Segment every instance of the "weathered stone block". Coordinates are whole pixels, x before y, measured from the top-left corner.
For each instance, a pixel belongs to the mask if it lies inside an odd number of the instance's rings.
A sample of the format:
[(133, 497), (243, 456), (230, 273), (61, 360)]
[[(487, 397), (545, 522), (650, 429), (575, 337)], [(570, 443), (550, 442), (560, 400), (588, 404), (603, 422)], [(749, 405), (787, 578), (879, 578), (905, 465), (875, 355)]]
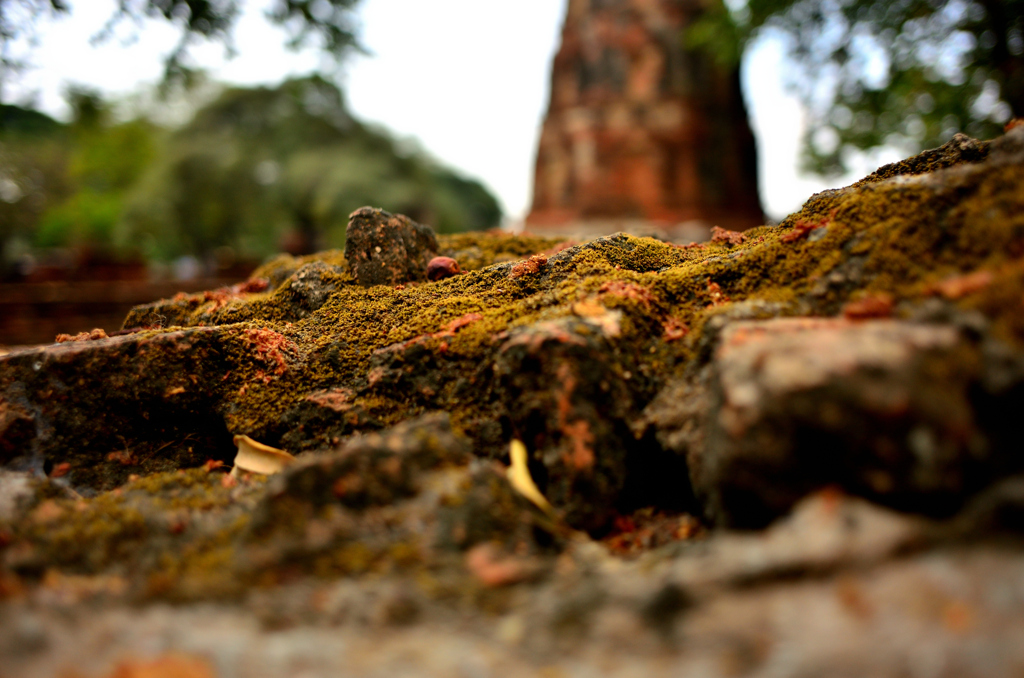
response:
[(438, 254), (438, 243), (431, 228), (417, 223), (403, 215), (393, 215), (383, 210), (364, 206), (352, 213), (346, 231), (345, 256), (351, 271), (358, 283), (365, 286), (378, 285), (392, 285), (426, 279), (428, 262)]
[(982, 373), (977, 351), (952, 327), (887, 320), (856, 322), (840, 319), (791, 318), (731, 323), (723, 332), (714, 359), (715, 380), (705, 447), (688, 460), (695, 489), (711, 515), (728, 524), (751, 526), (765, 525), (813, 488), (835, 483), (889, 504), (929, 512), (948, 513), (993, 477), (999, 454), (976, 422), (971, 400), (972, 385)]
[(416, 493), (424, 473), (445, 464), (464, 464), (469, 462), (469, 449), (465, 440), (452, 432), (447, 413), (438, 413), (409, 421), (388, 430), (354, 437), (336, 451), (307, 456), (273, 480), (268, 492), (269, 501), (273, 502), (277, 496), (287, 495), (316, 507), (335, 502), (351, 508), (390, 504)]

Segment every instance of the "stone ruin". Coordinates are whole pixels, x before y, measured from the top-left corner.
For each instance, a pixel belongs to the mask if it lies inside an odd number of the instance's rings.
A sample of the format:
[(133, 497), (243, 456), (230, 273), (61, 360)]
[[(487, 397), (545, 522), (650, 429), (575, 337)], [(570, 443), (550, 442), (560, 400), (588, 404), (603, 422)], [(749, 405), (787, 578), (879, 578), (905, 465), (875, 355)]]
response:
[(700, 0), (570, 0), (562, 34), (562, 43), (552, 65), (550, 100), (537, 151), (533, 203), (525, 227), (537, 233), (594, 236), (620, 231), (655, 233), (685, 241), (702, 240), (712, 225), (740, 231), (764, 223), (758, 197), (756, 150), (740, 88), (738, 67), (722, 68), (710, 53), (685, 47), (685, 32), (706, 9)]
[[(1024, 441), (1024, 132), (1024, 125), (989, 143), (958, 136), (942, 147), (885, 167), (848, 188), (819, 193), (777, 227), (716, 231), (709, 242), (684, 246), (620, 233), (582, 243), (496, 233), (438, 235), (407, 218), (368, 207), (352, 213), (347, 250), (271, 260), (244, 283), (137, 306), (115, 336), (89, 332), (0, 357), (0, 676), (86, 678), (324, 676), (919, 676), (996, 678), (1024, 673)], [(280, 472), (262, 475), (245, 466), (235, 448), (272, 456)]]

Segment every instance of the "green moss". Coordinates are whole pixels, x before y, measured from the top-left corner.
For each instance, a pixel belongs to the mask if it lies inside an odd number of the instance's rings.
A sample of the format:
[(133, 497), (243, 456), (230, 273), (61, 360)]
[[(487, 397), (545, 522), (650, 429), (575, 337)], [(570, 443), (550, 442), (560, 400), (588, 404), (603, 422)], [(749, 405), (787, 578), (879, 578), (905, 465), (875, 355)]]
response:
[(38, 551), (40, 558), (49, 565), (65, 568), (74, 572), (98, 572), (113, 563), (122, 562), (131, 556), (131, 550), (148, 536), (149, 527), (141, 511), (127, 503), (122, 496), (107, 493), (82, 506), (68, 501), (51, 501), (40, 505), (27, 521), (17, 527), (15, 535), (27, 540)]
[[(925, 182), (867, 182), (856, 191), (835, 191), (816, 196), (778, 228), (762, 227), (748, 231), (743, 244), (714, 243), (683, 249), (652, 239), (621, 235), (576, 246), (553, 255), (539, 272), (513, 277), (510, 264), (499, 262), (509, 254), (524, 255), (555, 244), (552, 240), (489, 234), (441, 236), (445, 253), (472, 252), (476, 258), (463, 263), (470, 273), (441, 281), (395, 288), (342, 285), (320, 309), (296, 322), (283, 322), (281, 292), (236, 300), (207, 315), (210, 323), (245, 320), (224, 328), (234, 332), (227, 345), (227, 361), (236, 367), (229, 383), (239, 385), (226, 417), (231, 431), (263, 433), (312, 391), (341, 386), (355, 389), (358, 402), (383, 422), (404, 419), (420, 405), (372, 392), (368, 376), (376, 352), (412, 341), (464, 379), (500, 345), (503, 331), (573, 315), (574, 303), (591, 297), (624, 314), (615, 346), (623, 347), (621, 362), (654, 374), (692, 359), (707, 319), (749, 299), (782, 304), (796, 312), (832, 316), (850, 299), (883, 290), (900, 302), (924, 299), (928, 285), (947, 276), (980, 268), (999, 270), (1011, 252), (1024, 244), (1024, 211), (1019, 193), (1022, 169), (1001, 166), (957, 181), (955, 189), (941, 190)], [(270, 376), (242, 337), (244, 330), (259, 327), (281, 333), (297, 346), (296, 357), (285, 374)], [(1024, 337), (1008, 291), (995, 292), (995, 284), (982, 302), (974, 298), (961, 300), (995, 317), (1007, 336)], [(451, 410), (458, 421), (473, 419), (473, 403), (447, 402), (443, 391), (433, 398), (435, 405)], [(658, 335), (669, 317), (691, 329), (685, 340), (668, 343)], [(801, 223), (820, 223), (822, 227), (788, 243), (784, 237)], [(314, 259), (272, 261), (259, 275), (268, 275)], [(601, 293), (609, 284), (625, 284), (641, 294)], [(445, 336), (446, 327), (471, 313), (480, 317)], [(923, 171), (932, 166), (918, 163), (889, 174)], [(317, 258), (342, 267), (337, 250)], [(1019, 291), (1019, 275), (999, 273)]]
[(571, 243), (555, 238), (527, 235), (518, 236), (502, 231), (489, 231), (485, 233), (471, 232), (459, 234), (443, 234), (438, 236), (440, 254), (454, 258), (458, 261), (462, 270), (477, 270), (493, 264), (523, 259), (537, 253), (548, 252)]
[[(303, 413), (317, 392), (345, 393), (342, 405), (323, 416), (343, 434), (397, 423), (432, 409), (448, 410), (457, 429), (477, 438), (477, 454), (501, 456), (510, 434), (499, 425), (491, 438), (477, 432), (505, 413), (493, 366), (520, 329), (572, 332), (599, 346), (609, 374), (629, 384), (639, 409), (673, 374), (709, 356), (709, 329), (721, 325), (716, 318), (841, 314), (844, 303), (884, 292), (895, 300), (895, 313), (910, 316), (927, 304), (984, 314), (997, 337), (1019, 348), (1024, 344), (1024, 192), (1024, 169), (1016, 165), (971, 166), (974, 161), (933, 154), (890, 168), (850, 189), (820, 193), (778, 227), (756, 227), (738, 245), (719, 241), (685, 249), (648, 238), (617, 235), (556, 251), (558, 240), (497, 234), (440, 236), (441, 252), (458, 258), (468, 273), (437, 282), (364, 288), (352, 283), (339, 250), (303, 258), (280, 257), (254, 274), (272, 281), (270, 290), (218, 299), (195, 295), (160, 305), (186, 329), (207, 325), (208, 339), (159, 349), (159, 340), (173, 330), (152, 330), (136, 335), (145, 356), (142, 367), (158, 396), (176, 389), (173, 376), (184, 371), (195, 377), (184, 393), (196, 392), (193, 408), (206, 407), (223, 418), (230, 433), (246, 433), (272, 445), (292, 429), (303, 434)], [(221, 475), (198, 470), (153, 474), (81, 503), (52, 499), (60, 519), (38, 512), (13, 530), (50, 566), (85, 572), (140, 566), (150, 595), (232, 594), (265, 576), (245, 562), (259, 562), (259, 548), (270, 549), (268, 582), (278, 581), (289, 558), (273, 550), (280, 533), (254, 530), (247, 514), (260, 483), (233, 489), (221, 485)], [(348, 540), (328, 516), (281, 501), (274, 518), (287, 534), (302, 535), (313, 519), (339, 530), (324, 549), (296, 552), (307, 570), (330, 576), (423, 566), (423, 545), (399, 530), (385, 531)], [(335, 288), (320, 308), (297, 314), (289, 275), (314, 260), (336, 267), (323, 278)], [(481, 490), (497, 522), (512, 524), (523, 509), (505, 488)], [(988, 282), (943, 294), (939, 282), (980, 271)], [(518, 274), (511, 260), (548, 250), (546, 265)], [(469, 494), (446, 500), (445, 511), (482, 514)], [(885, 177), (910, 176), (966, 161), (956, 172), (884, 182)], [(968, 371), (972, 353), (932, 368)], [(112, 378), (110, 392), (87, 402), (99, 409), (117, 388), (135, 387)], [(204, 516), (218, 516), (207, 530)], [(174, 520), (187, 525), (177, 534)]]
[(340, 267), (347, 270), (347, 263), (342, 249), (333, 249), (310, 255), (297, 257), (286, 254), (281, 254), (271, 259), (259, 267), (250, 275), (250, 279), (265, 279), (271, 282), (272, 286), (276, 288), (280, 283), (302, 266), (313, 261), (321, 261), (330, 265)]

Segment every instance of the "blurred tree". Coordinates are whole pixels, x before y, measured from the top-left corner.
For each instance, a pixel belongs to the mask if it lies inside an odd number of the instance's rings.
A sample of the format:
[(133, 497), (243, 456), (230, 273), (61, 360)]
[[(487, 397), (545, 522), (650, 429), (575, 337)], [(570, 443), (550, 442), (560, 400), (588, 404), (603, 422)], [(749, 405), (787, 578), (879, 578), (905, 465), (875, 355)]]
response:
[[(348, 212), (368, 203), (407, 213), (444, 231), (496, 226), (502, 215), (496, 199), (481, 185), (442, 168), (420, 152), (409, 150), (385, 133), (356, 122), (347, 112), (339, 88), (321, 77), (291, 80), (276, 88), (227, 88), (215, 102), (198, 110), (191, 122), (172, 133), (140, 117), (122, 122), (98, 92), (72, 87), (66, 93), (73, 120), (67, 126), (24, 108), (0, 106), (0, 269), (35, 248), (69, 247), (105, 255), (142, 252), (161, 260), (196, 254), (210, 262), (229, 250), (245, 258), (262, 257), (283, 246), (296, 252), (343, 244)], [(203, 81), (203, 74), (186, 67), (187, 50), (197, 39), (219, 40), (231, 50), (231, 31), (245, 0), (117, 0), (117, 10), (96, 40), (106, 39), (125, 21), (137, 23), (150, 16), (165, 19), (180, 28), (180, 42), (167, 59), (165, 84), (178, 94)], [(287, 33), (289, 46), (298, 47), (312, 42), (340, 60), (350, 49), (358, 49), (351, 20), (356, 0), (274, 0), (265, 15)], [(74, 11), (66, 0), (0, 0), (0, 101), (5, 79), (25, 65), (8, 49), (17, 42), (31, 39), (39, 18)]]
[(388, 134), (357, 122), (347, 111), (339, 88), (323, 78), (313, 76), (290, 80), (275, 88), (229, 88), (215, 101), (199, 110), (191, 122), (172, 134), (165, 148), (134, 188), (114, 239), (123, 246), (142, 245), (149, 256), (166, 260), (191, 253), (208, 260), (227, 247), (243, 258), (260, 258), (283, 248), (298, 252), (343, 245), (348, 213), (362, 205), (380, 206), (423, 220), (442, 232), (497, 226), (502, 214), (496, 200), (479, 183), (459, 177), (418, 152), (404, 151)]
[(5, 87), (7, 82), (24, 68), (26, 64), (23, 58), (16, 54), (12, 48), (18, 41), (27, 38), (30, 42), (34, 34), (35, 25), (41, 16), (68, 12), (68, 7), (64, 0), (0, 0), (0, 103), (4, 101)]
[(28, 255), (38, 223), (45, 212), (68, 197), (73, 191), (68, 174), (69, 157), (67, 132), (64, 125), (39, 112), (9, 105), (0, 105), (0, 279), (13, 269), (19, 267)]
[(723, 60), (736, 60), (752, 39), (769, 31), (785, 37), (792, 66), (787, 74), (788, 84), (800, 95), (810, 115), (804, 153), (807, 168), (822, 173), (838, 173), (844, 169), (844, 158), (852, 148), (865, 149), (890, 144), (911, 152), (946, 141), (956, 130), (980, 137), (994, 136), (1009, 117), (1024, 116), (1024, 0), (751, 0), (734, 4), (732, 13), (716, 2), (687, 38), (714, 51)]
[(95, 90), (72, 85), (64, 95), (72, 111), (72, 119), (63, 134), (69, 143), (66, 150), (66, 179), (75, 190), (47, 208), (40, 217), (33, 239), (35, 245), (41, 247), (72, 247), (105, 255), (115, 254), (112, 248), (114, 229), (121, 216), (125, 195), (152, 160), (162, 131), (144, 119), (136, 119), (120, 123), (114, 123), (110, 104)]
[[(117, 0), (117, 9), (104, 28), (93, 40), (98, 42), (109, 38), (120, 24), (127, 21), (137, 25), (147, 18), (161, 18), (176, 26), (180, 33), (179, 42), (165, 60), (165, 80), (187, 79), (192, 74), (186, 65), (188, 50), (198, 40), (220, 41), (233, 54), (232, 31), (245, 0)], [(358, 49), (351, 11), (360, 0), (275, 0), (265, 16), (286, 32), (288, 46), (296, 48), (314, 43), (339, 60), (352, 49)], [(25, 60), (14, 54), (12, 48), (20, 40), (32, 40), (38, 20), (43, 17), (70, 13), (71, 7), (66, 0), (0, 0), (0, 103), (4, 96), (4, 84), (25, 67)]]

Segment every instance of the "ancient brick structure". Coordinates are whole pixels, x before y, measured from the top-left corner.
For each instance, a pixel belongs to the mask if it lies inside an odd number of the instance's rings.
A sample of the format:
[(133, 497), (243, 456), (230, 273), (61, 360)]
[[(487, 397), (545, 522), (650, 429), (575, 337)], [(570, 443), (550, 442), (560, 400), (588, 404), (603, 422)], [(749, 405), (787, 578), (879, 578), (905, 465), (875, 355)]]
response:
[(573, 231), (594, 234), (619, 230), (660, 230), (671, 235), (692, 230), (697, 225), (743, 229), (763, 222), (756, 182), (756, 149), (740, 90), (738, 69), (722, 68), (709, 53), (685, 47), (685, 30), (706, 10), (707, 0), (569, 0), (560, 49), (553, 62), (550, 101), (538, 148), (533, 205), (526, 224), (531, 231)]

